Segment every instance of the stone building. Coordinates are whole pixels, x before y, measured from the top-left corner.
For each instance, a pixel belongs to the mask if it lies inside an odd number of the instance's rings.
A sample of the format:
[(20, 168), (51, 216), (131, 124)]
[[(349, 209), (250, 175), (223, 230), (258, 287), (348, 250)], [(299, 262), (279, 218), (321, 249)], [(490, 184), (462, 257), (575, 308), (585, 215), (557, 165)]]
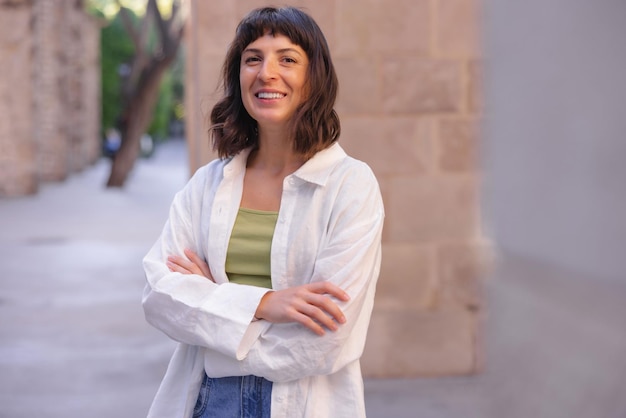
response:
[[(363, 362), (364, 373), (369, 376), (418, 376), (474, 373), (481, 368), (481, 321), (483, 314), (481, 283), (489, 247), (483, 235), (479, 206), (479, 175), (476, 158), (479, 138), (481, 54), (478, 37), (479, 17), (478, 0), (292, 0), (289, 4), (304, 8), (317, 20), (328, 39), (340, 82), (337, 110), (342, 122), (341, 145), (352, 155), (367, 162), (374, 170), (380, 182), (387, 213), (383, 241), (383, 264), (371, 326)], [(190, 1), (187, 40), (186, 92), (187, 126), (192, 171), (215, 156), (210, 149), (204, 119), (215, 100), (219, 73), (226, 49), (234, 34), (236, 24), (251, 8), (273, 4), (262, 0), (237, 0), (225, 2)]]
[(70, 173), (85, 168), (100, 156), (100, 84), (99, 43), (100, 24), (84, 12), (81, 0), (0, 0), (0, 55), (4, 74), (0, 81), (0, 196), (13, 196), (34, 193), (41, 181), (64, 180)]

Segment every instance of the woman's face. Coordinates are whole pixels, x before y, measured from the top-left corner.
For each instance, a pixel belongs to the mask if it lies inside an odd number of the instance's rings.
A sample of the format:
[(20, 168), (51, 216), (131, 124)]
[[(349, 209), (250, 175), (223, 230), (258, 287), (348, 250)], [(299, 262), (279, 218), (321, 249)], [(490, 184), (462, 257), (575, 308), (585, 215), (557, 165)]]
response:
[(291, 42), (289, 38), (283, 35), (277, 35), (266, 34), (249, 44), (243, 51), (240, 66), (240, 84), (243, 104), (251, 117), (257, 121), (260, 127), (278, 127), (286, 125), (299, 105), (307, 98), (307, 72), (309, 60), (304, 50), (299, 46)]

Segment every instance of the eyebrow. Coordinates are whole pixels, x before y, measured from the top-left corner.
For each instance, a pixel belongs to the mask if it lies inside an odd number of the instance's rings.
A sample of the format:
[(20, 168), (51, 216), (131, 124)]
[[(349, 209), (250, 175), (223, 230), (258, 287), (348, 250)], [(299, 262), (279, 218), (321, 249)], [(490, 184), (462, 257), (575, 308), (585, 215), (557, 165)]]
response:
[[(302, 55), (297, 49), (293, 48), (283, 48), (276, 51), (276, 52), (280, 53), (291, 52), (298, 54), (298, 55), (303, 56)], [(244, 53), (248, 52), (251, 53), (260, 54), (263, 52), (259, 49), (253, 48), (247, 48), (242, 52)]]

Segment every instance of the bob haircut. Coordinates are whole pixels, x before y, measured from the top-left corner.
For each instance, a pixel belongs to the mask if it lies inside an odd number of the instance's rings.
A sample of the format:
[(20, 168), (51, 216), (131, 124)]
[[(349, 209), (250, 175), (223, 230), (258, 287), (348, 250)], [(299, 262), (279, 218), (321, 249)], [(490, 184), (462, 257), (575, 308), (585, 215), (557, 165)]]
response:
[(228, 50), (222, 70), (222, 79), (223, 95), (213, 108), (210, 115), (210, 132), (213, 142), (213, 146), (220, 158), (232, 157), (247, 147), (258, 147), (258, 136), (257, 123), (247, 112), (242, 102), (240, 83), (240, 69), (242, 52), (249, 44), (268, 33), (273, 36), (284, 35), (306, 52), (309, 62), (307, 73), (307, 97), (296, 110), (289, 125), (294, 151), (308, 158), (333, 144), (340, 136), (340, 122), (334, 107), (338, 89), (338, 81), (331, 59), (328, 44), (320, 28), (312, 18), (301, 10), (291, 7), (274, 8), (264, 7), (252, 11), (238, 24), (235, 37)]

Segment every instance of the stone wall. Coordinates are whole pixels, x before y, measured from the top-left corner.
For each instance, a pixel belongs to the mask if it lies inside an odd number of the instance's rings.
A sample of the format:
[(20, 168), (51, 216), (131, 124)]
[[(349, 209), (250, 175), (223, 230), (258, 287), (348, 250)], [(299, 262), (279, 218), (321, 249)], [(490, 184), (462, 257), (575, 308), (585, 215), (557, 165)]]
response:
[(58, 181), (94, 162), (100, 156), (100, 106), (99, 23), (84, 13), (80, 0), (52, 0), (0, 1), (0, 56), (10, 69), (0, 83), (0, 118), (7, 119), (0, 129), (0, 148), (4, 151), (0, 157), (0, 195), (8, 196), (34, 193), (40, 181)]
[(37, 189), (32, 120), (33, 105), (32, 98), (32, 73), (33, 69), (32, 48), (32, 36), (30, 30), (33, 18), (32, 8), (29, 1), (5, 3), (0, 1), (0, 61), (4, 73), (0, 80), (0, 195), (15, 195), (33, 192)]
[[(367, 162), (374, 170), (380, 182), (387, 213), (383, 242), (383, 264), (368, 341), (363, 358), (363, 372), (369, 376), (404, 376), (476, 373), (481, 364), (480, 323), (483, 308), (480, 282), (486, 263), (487, 246), (483, 239), (479, 207), (479, 178), (476, 158), (479, 136), (481, 55), (478, 44), (479, 17), (477, 0), (311, 0), (290, 2), (306, 9), (319, 23), (329, 42), (340, 81), (340, 91), (337, 107), (342, 123), (341, 145), (352, 155)], [(225, 52), (240, 18), (252, 8), (273, 3), (265, 1), (240, 0), (228, 2), (189, 1), (190, 19), (187, 34), (187, 126), (192, 171), (213, 157), (206, 132), (205, 115), (215, 101), (218, 76)]]

